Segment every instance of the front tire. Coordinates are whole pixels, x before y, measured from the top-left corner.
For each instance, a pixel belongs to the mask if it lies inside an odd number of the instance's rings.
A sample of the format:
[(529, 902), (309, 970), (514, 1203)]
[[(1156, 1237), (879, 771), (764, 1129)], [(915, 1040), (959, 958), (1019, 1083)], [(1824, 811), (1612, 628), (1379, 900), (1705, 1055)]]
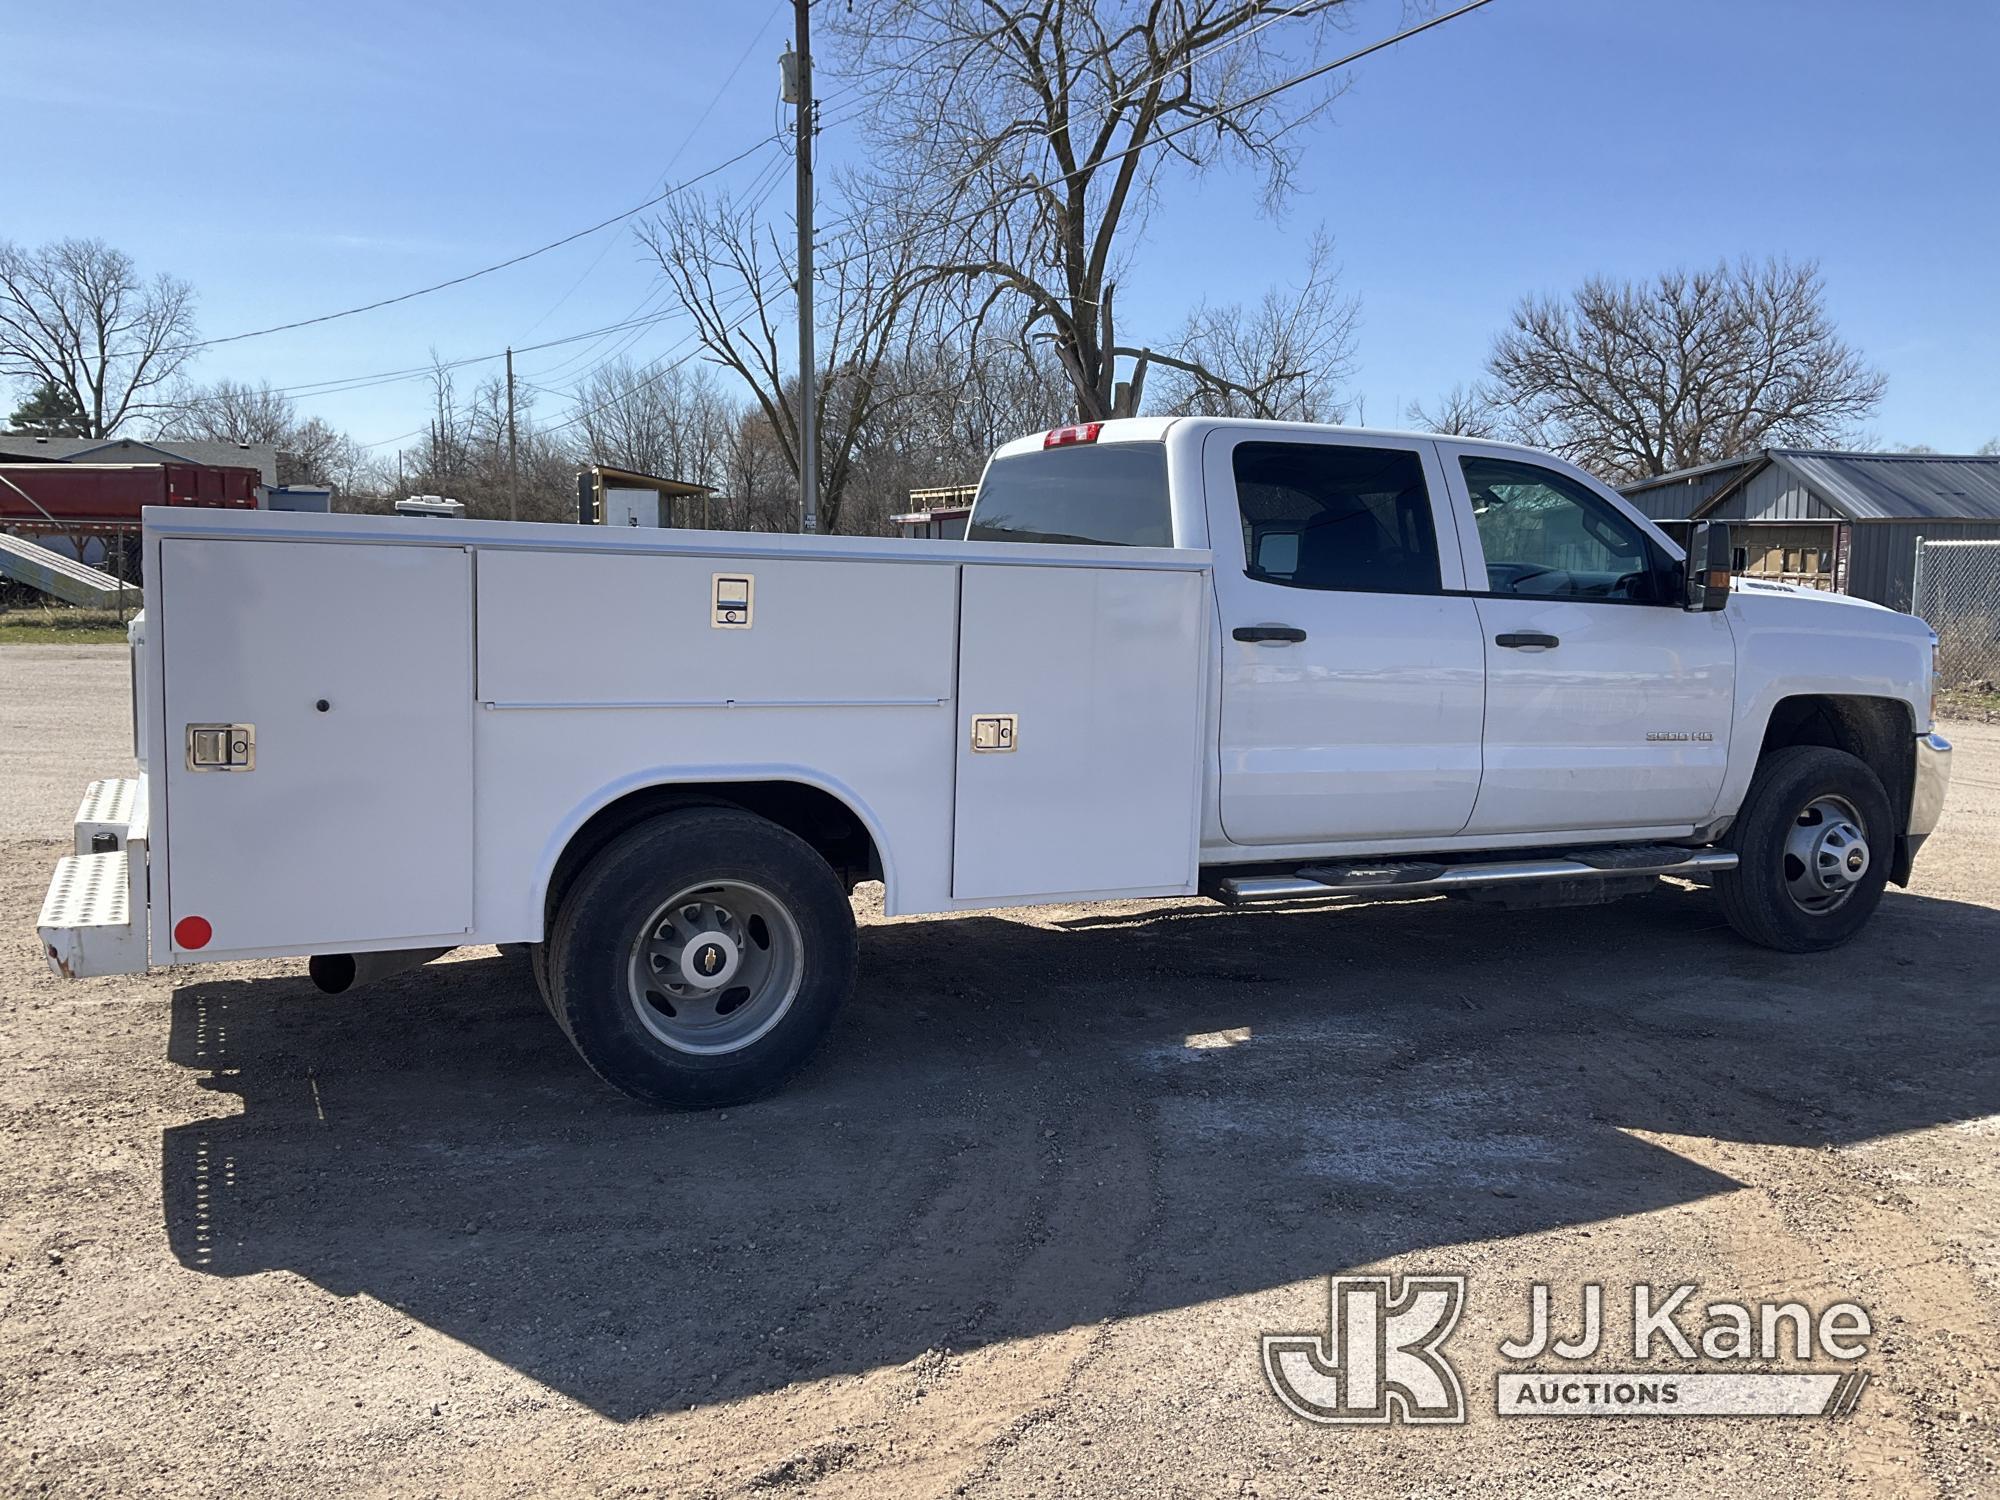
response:
[(705, 1108), (740, 1103), (772, 1092), (813, 1054), (854, 982), (856, 939), (851, 905), (837, 876), (817, 852), (791, 832), (740, 809), (703, 807), (652, 818), (617, 837), (589, 862), (564, 895), (545, 955), (552, 1010), (583, 1058), (602, 1079), (637, 1100), (660, 1107)]
[(1847, 941), (1867, 922), (1879, 903), (1886, 884), (1894, 842), (1892, 805), (1877, 775), (1859, 758), (1832, 748), (1805, 746), (1775, 750), (1759, 764), (1742, 808), (1725, 843), (1739, 854), (1739, 867), (1716, 875), (1714, 887), (1729, 925), (1748, 940), (1782, 952), (1824, 951)]

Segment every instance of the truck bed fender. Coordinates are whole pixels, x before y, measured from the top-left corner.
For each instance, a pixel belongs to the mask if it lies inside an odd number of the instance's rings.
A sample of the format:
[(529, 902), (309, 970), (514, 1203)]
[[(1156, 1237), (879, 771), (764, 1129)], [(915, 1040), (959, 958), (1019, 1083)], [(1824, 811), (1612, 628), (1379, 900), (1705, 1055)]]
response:
[(838, 778), (803, 765), (783, 763), (731, 764), (663, 766), (638, 770), (599, 789), (593, 796), (579, 803), (556, 828), (538, 855), (530, 886), (531, 911), (543, 911), (558, 864), (578, 833), (603, 810), (634, 794), (656, 789), (718, 787), (748, 783), (790, 783), (811, 787), (834, 798), (851, 812), (867, 833), (876, 851), (886, 892), (896, 891), (893, 851), (878, 815), (856, 790)]

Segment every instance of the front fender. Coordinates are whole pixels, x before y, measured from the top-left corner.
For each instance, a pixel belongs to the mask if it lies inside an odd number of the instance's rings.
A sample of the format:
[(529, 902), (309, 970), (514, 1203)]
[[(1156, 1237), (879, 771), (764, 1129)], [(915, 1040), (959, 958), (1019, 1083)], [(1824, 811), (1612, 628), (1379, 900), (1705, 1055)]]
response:
[[(1733, 595), (1726, 616), (1736, 643), (1737, 668), (1730, 753), (1716, 815), (1730, 816), (1739, 808), (1750, 785), (1775, 710), (1784, 700), (1801, 696), (1888, 700), (1902, 707), (1911, 737), (1930, 729), (1930, 627), (1914, 617), (1844, 599), (1744, 593)], [(1890, 787), (1891, 796), (1902, 803), (1910, 788)]]

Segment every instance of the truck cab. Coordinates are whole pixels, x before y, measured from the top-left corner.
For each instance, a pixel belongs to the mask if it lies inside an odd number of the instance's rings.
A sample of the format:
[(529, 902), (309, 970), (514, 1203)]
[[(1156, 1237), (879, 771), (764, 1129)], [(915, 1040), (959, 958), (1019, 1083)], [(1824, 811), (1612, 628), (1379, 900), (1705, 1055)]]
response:
[[(1921, 621), (1849, 599), (1755, 585), (1690, 603), (1683, 551), (1614, 491), (1559, 458), (1513, 445), (1447, 436), (1194, 417), (1091, 423), (1013, 442), (991, 458), (969, 522), (968, 539), (1206, 548), (1213, 553), (1212, 726), (1203, 835), (1204, 863), (1715, 838), (1726, 829), (1764, 753), (1803, 731), (1868, 753), (1902, 802), (1930, 719), (1930, 630)], [(1906, 865), (1922, 835), (1901, 831), (1881, 856)], [(1774, 713), (1790, 701), (1777, 743), (1767, 743)]]

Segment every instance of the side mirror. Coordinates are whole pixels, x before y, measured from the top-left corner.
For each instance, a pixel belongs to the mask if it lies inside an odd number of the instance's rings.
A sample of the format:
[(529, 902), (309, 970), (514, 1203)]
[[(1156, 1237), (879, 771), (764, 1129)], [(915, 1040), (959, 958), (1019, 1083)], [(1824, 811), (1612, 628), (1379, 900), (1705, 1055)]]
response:
[(1683, 606), (1686, 610), (1702, 612), (1721, 610), (1726, 606), (1730, 591), (1732, 551), (1728, 523), (1704, 521), (1695, 523), (1691, 529), (1684, 572), (1684, 591)]

